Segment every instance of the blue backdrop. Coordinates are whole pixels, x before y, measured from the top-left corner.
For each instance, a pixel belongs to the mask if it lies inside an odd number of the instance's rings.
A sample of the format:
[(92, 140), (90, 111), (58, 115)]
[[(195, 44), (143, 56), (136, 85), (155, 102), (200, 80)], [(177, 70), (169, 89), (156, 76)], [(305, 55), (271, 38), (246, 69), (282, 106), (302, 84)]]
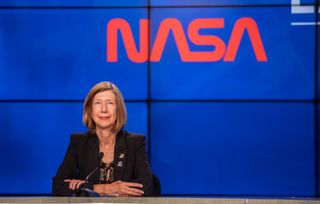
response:
[[(53, 0), (2, 0), (0, 4), (0, 126), (1, 130), (0, 157), (0, 194), (51, 194), (51, 180), (63, 158), (71, 133), (86, 131), (81, 121), (83, 100), (91, 87), (101, 81), (112, 81), (121, 89), (127, 104), (129, 121), (125, 129), (146, 134), (148, 141), (148, 153), (153, 172), (161, 179), (162, 190), (165, 195), (246, 195), (269, 196), (319, 196), (319, 119), (318, 98), (320, 94), (318, 84), (319, 32), (316, 23), (316, 0), (284, 0), (278, 1), (258, 0), (220, 0), (216, 1), (202, 0), (175, 1), (163, 0), (124, 0), (118, 1), (84, 0), (57, 1)], [(190, 26), (195, 19), (223, 19), (223, 25), (218, 28), (200, 28), (198, 35), (217, 38), (228, 48), (236, 30), (238, 19), (249, 19), (256, 24), (267, 59), (262, 62), (257, 59), (249, 29), (244, 29), (234, 61), (225, 61), (226, 50), (221, 59), (213, 62), (183, 62), (178, 41), (183, 40), (175, 36), (177, 31), (185, 35), (187, 46), (191, 52), (207, 52), (217, 50), (216, 46), (195, 44), (189, 33)], [(128, 44), (123, 35), (132, 33), (138, 52), (146, 48), (139, 46), (140, 41), (146, 40), (148, 47), (148, 56), (152, 57), (157, 37), (165, 41), (160, 61), (148, 60), (137, 63), (129, 59), (127, 51)], [(115, 19), (124, 19), (131, 31), (123, 34), (117, 30), (118, 61), (114, 62), (107, 61), (108, 33), (107, 24)], [(169, 19), (176, 19), (177, 27), (169, 27), (167, 39), (160, 31), (164, 29), (163, 22)], [(140, 19), (149, 19), (146, 30), (140, 30)], [(146, 34), (149, 39), (140, 39), (140, 34)]]

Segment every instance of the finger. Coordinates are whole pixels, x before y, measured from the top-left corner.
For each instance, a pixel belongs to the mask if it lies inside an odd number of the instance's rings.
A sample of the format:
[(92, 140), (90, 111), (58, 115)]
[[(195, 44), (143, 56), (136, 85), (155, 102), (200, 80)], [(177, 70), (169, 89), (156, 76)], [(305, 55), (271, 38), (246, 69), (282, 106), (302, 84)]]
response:
[(74, 185), (74, 189), (77, 189), (81, 183), (81, 181), (79, 180), (75, 180)]
[(72, 190), (75, 190), (78, 182), (80, 181), (77, 180), (73, 180), (72, 185)]
[(126, 184), (126, 186), (131, 187), (135, 187), (142, 188), (143, 186), (143, 185), (139, 183), (127, 182), (122, 182)]
[(126, 194), (130, 196), (140, 196), (143, 194), (139, 193), (141, 192), (135, 191), (132, 189), (126, 189), (122, 192), (125, 194)]
[(69, 189), (72, 189), (72, 185), (73, 181), (72, 179), (69, 183)]
[(139, 189), (134, 188), (130, 188), (129, 191), (130, 191), (137, 194), (141, 195), (144, 194), (144, 191), (143, 191)]
[(139, 189), (127, 187), (125, 190), (127, 191), (125, 192), (128, 192), (133, 195), (141, 195), (145, 192)]
[(124, 196), (139, 196), (134, 194), (136, 193), (133, 193), (127, 190), (123, 190), (123, 191), (119, 193), (119, 195)]
[(71, 180), (70, 179), (66, 179), (66, 180), (63, 181), (65, 182), (70, 182)]
[(141, 196), (144, 194), (140, 193), (131, 191), (128, 191), (127, 194), (131, 196)]
[(82, 183), (83, 185), (84, 181), (78, 181), (77, 185), (76, 183), (76, 188), (79, 188)]
[(75, 186), (75, 180), (73, 180), (71, 181), (69, 187), (70, 185), (70, 189), (74, 190)]

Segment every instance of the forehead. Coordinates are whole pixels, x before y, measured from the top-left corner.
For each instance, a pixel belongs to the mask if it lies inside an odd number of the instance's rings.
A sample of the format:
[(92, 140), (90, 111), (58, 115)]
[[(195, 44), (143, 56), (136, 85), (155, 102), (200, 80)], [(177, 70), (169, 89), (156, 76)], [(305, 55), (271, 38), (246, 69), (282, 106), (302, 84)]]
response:
[(95, 95), (93, 100), (95, 101), (96, 100), (111, 100), (115, 101), (116, 98), (114, 94), (111, 90), (108, 90), (98, 93)]

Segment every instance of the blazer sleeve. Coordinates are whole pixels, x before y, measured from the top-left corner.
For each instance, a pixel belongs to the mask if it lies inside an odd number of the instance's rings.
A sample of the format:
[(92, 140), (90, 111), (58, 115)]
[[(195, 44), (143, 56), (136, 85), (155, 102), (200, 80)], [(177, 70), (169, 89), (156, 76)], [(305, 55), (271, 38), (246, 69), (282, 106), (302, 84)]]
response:
[(144, 196), (151, 196), (153, 191), (153, 179), (146, 152), (146, 140), (144, 136), (142, 135), (133, 136), (135, 137), (135, 145), (136, 157), (134, 171), (134, 178), (133, 182), (141, 183), (143, 186)]
[(77, 144), (76, 137), (72, 135), (70, 138), (70, 142), (66, 153), (63, 161), (58, 170), (56, 174), (53, 178), (52, 187), (52, 195), (57, 196), (71, 196), (78, 190), (73, 190), (69, 189), (69, 184), (68, 182), (64, 182), (65, 179), (76, 179), (78, 178), (77, 169)]

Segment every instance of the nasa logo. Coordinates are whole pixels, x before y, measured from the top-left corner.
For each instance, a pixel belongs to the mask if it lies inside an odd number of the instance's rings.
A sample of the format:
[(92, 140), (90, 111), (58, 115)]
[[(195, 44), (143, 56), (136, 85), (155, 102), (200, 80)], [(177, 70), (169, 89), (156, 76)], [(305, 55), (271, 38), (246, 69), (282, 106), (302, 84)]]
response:
[(215, 49), (211, 51), (191, 51), (188, 44), (187, 39), (182, 26), (178, 19), (174, 18), (168, 18), (163, 20), (160, 25), (152, 47), (149, 59), (148, 58), (148, 54), (149, 40), (148, 36), (149, 26), (149, 19), (140, 19), (140, 39), (139, 52), (134, 41), (133, 34), (130, 25), (125, 19), (119, 18), (115, 18), (110, 20), (107, 25), (106, 42), (106, 62), (118, 62), (118, 31), (120, 31), (128, 58), (133, 62), (138, 63), (143, 63), (148, 60), (152, 62), (159, 62), (161, 58), (169, 33), (172, 32), (182, 61), (185, 62), (216, 62), (222, 59), (226, 62), (231, 62), (235, 61), (239, 46), (245, 31), (247, 31), (257, 62), (267, 62), (267, 57), (257, 24), (254, 19), (247, 17), (241, 17), (235, 23), (227, 46), (222, 39), (214, 35), (204, 35), (199, 33), (199, 29), (209, 29), (207, 28), (223, 29), (225, 25), (223, 18), (198, 18), (189, 23), (187, 35), (191, 42), (197, 45), (201, 45), (214, 46)]

